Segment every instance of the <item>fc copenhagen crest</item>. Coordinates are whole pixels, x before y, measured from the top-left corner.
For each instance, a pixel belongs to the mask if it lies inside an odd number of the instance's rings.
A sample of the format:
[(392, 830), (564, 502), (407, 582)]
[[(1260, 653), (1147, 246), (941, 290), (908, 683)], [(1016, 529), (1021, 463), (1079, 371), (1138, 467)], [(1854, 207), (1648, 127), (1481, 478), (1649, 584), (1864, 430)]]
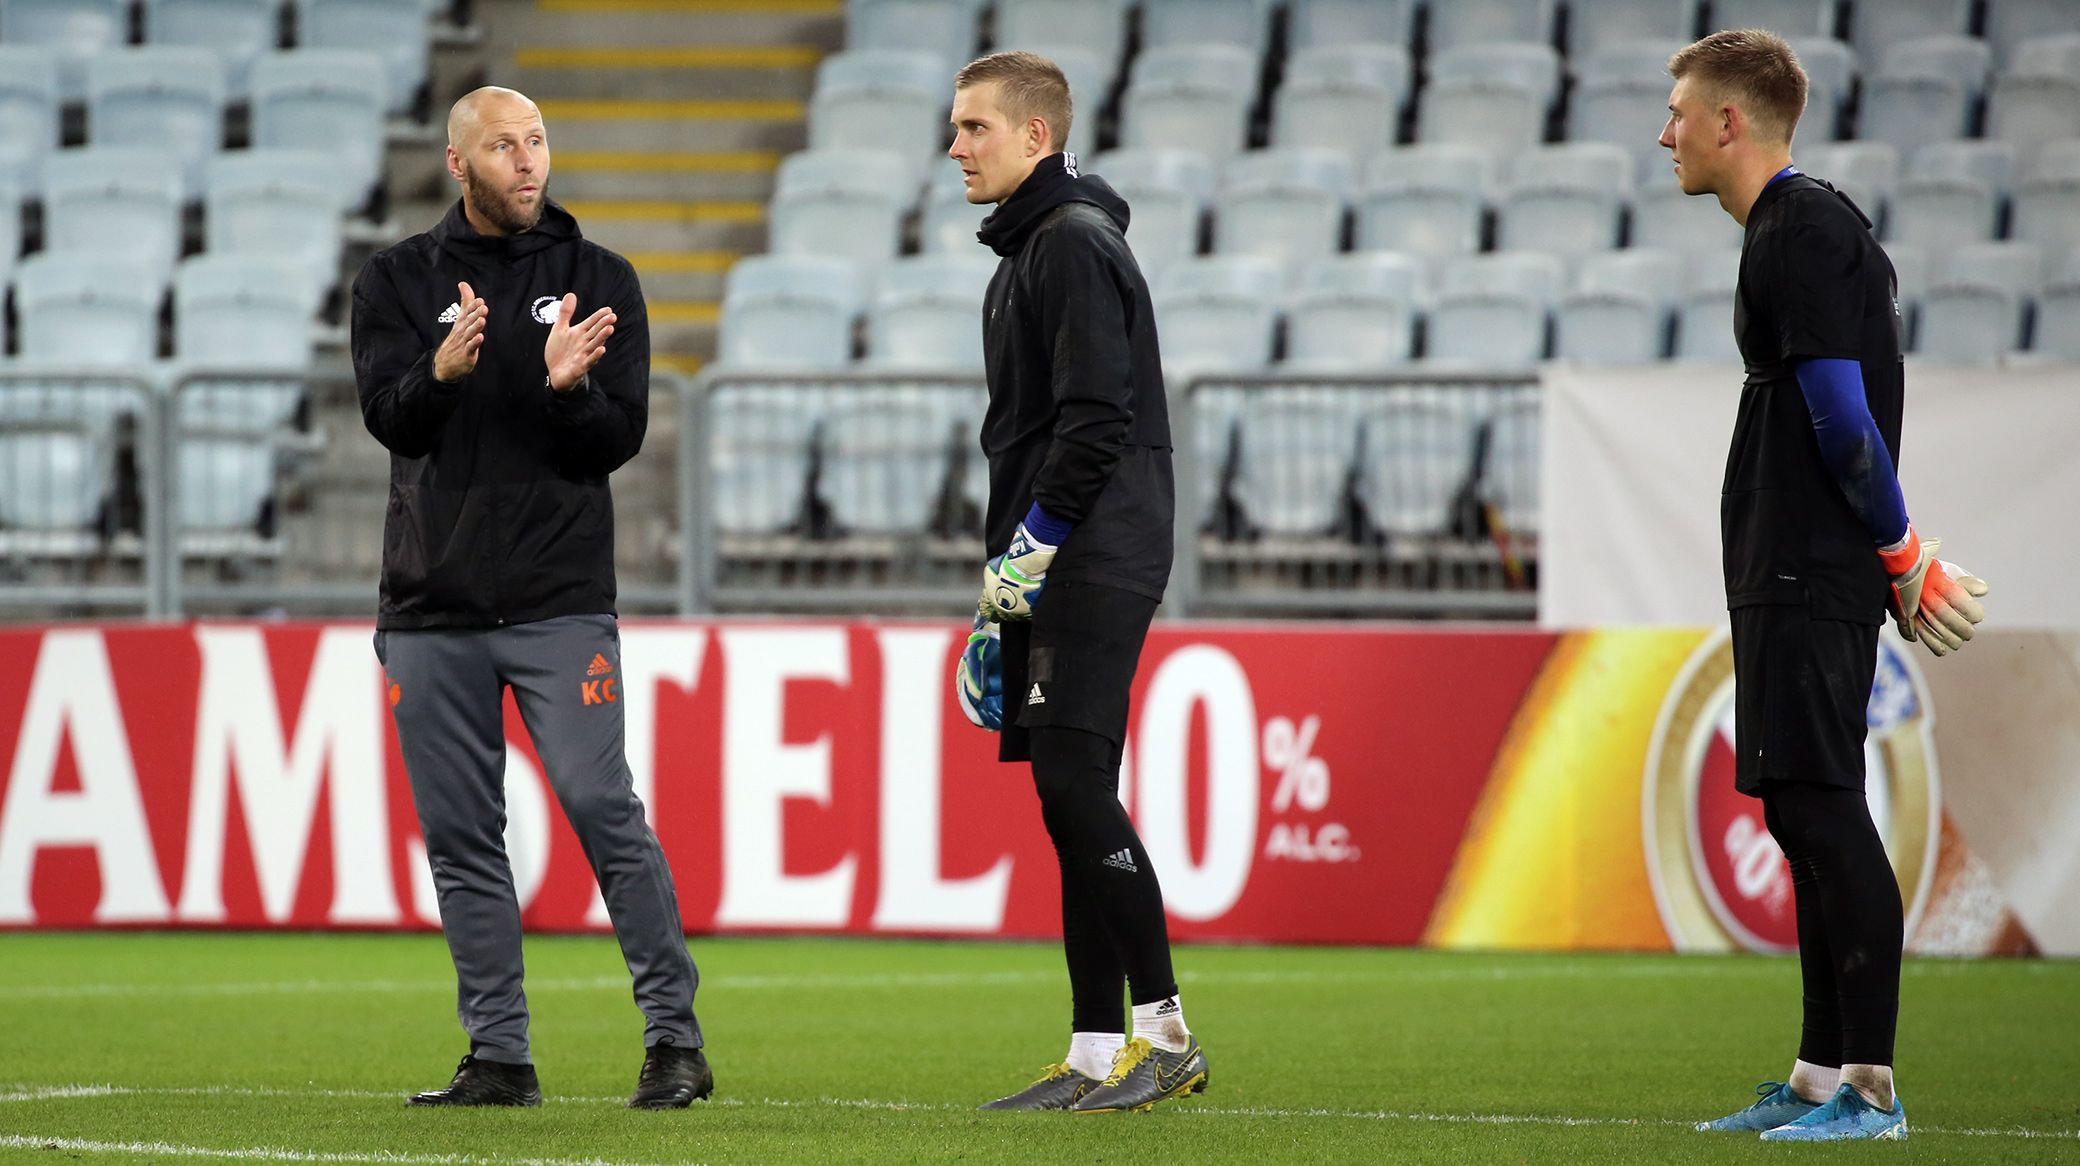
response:
[[(1796, 949), (1796, 923), (1789, 866), (1764, 824), (1761, 801), (1735, 792), (1733, 656), (1729, 631), (1722, 627), (1703, 641), (1678, 674), (1660, 712), (1645, 764), (1642, 825), (1649, 875), (1661, 918), (1677, 950), (1770, 952)], [(1926, 900), (1940, 831), (1940, 800), (1928, 689), (1915, 663), (1888, 627), (1880, 637), (1874, 684), (1867, 708), (1866, 795), (1906, 903), (1906, 932), (1912, 934)]]

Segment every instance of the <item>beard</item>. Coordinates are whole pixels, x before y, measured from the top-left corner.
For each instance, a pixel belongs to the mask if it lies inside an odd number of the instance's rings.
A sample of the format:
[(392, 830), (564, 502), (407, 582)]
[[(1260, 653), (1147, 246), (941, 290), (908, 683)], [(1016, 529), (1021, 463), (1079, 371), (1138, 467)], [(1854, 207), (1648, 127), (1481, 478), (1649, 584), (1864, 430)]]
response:
[(493, 189), (465, 160), (463, 185), (465, 202), (485, 220), (507, 234), (523, 233), (538, 225), (546, 200), (546, 179), (535, 182), (538, 188), (533, 204), (522, 203), (513, 193)]

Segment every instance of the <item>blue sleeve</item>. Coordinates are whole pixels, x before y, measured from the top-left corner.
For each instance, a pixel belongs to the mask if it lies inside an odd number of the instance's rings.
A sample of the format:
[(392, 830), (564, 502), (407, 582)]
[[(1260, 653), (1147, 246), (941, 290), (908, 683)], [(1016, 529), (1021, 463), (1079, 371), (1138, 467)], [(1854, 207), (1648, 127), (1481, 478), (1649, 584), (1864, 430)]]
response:
[(1906, 536), (1909, 521), (1891, 455), (1870, 413), (1858, 361), (1823, 357), (1798, 362), (1796, 376), (1811, 414), (1822, 458), (1855, 514), (1866, 524), (1876, 546), (1890, 546)]

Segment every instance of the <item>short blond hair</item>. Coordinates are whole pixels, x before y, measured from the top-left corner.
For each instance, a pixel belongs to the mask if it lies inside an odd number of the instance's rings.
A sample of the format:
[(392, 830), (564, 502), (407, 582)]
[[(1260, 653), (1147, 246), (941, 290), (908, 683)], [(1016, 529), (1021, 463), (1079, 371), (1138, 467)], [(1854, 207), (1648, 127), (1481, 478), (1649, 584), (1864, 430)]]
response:
[(1069, 85), (1061, 69), (1048, 58), (1026, 51), (995, 52), (974, 60), (960, 70), (955, 79), (956, 90), (987, 82), (997, 82), (1000, 108), (1016, 126), (1038, 116), (1050, 129), (1052, 147), (1063, 150), (1073, 121), (1073, 104)]
[(1785, 38), (1763, 29), (1739, 29), (1714, 32), (1672, 55), (1667, 69), (1674, 78), (1694, 77), (1719, 100), (1729, 99), (1742, 109), (1760, 137), (1789, 144), (1807, 103), (1809, 84), (1807, 75)]

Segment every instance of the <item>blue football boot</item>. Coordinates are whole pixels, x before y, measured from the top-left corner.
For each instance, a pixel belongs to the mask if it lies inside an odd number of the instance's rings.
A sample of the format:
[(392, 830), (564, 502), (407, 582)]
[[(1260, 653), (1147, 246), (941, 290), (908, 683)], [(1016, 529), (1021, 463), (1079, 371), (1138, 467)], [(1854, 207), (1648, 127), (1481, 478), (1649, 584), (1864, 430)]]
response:
[(1695, 1127), (1698, 1131), (1755, 1133), (1773, 1129), (1800, 1118), (1821, 1107), (1798, 1096), (1788, 1083), (1766, 1082), (1756, 1086), (1757, 1101), (1741, 1111), (1712, 1121), (1697, 1123)]
[(1828, 1102), (1786, 1124), (1763, 1132), (1760, 1139), (1775, 1142), (1875, 1140), (1907, 1140), (1908, 1132), (1903, 1105), (1896, 1096), (1891, 1111), (1882, 1110), (1871, 1104), (1851, 1085), (1843, 1084)]

